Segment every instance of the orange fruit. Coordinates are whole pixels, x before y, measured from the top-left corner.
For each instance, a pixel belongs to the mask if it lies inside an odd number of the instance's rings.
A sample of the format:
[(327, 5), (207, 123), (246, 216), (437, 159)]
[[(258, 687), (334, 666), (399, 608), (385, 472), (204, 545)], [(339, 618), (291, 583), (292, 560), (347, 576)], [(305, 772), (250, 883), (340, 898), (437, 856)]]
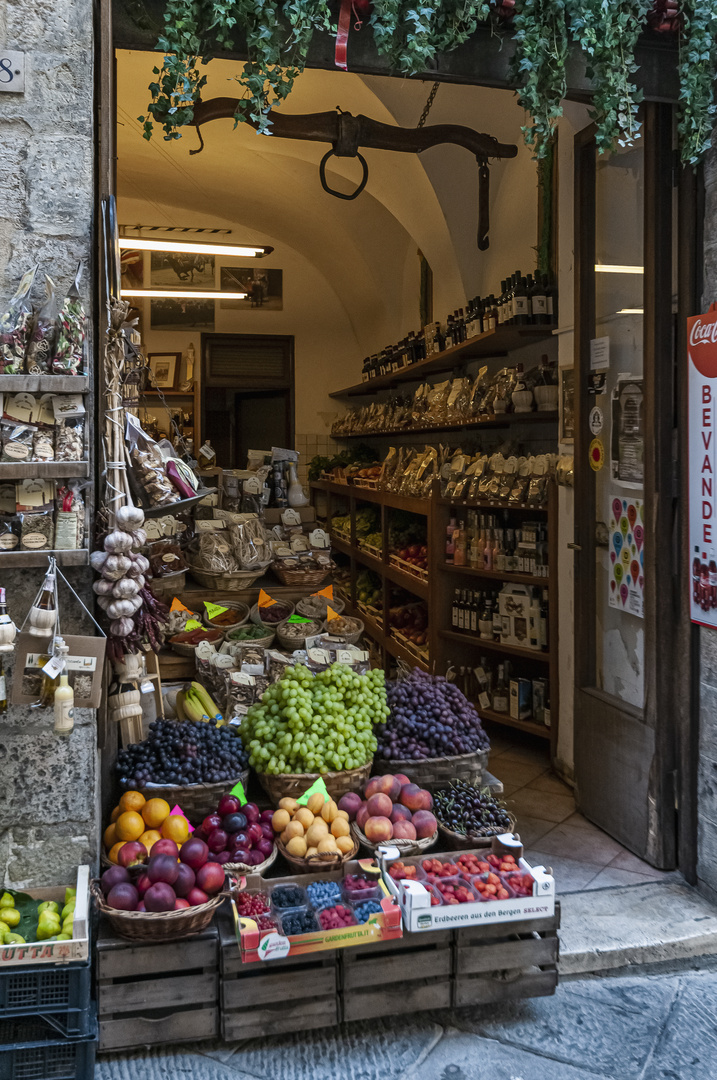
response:
[(146, 801), (145, 797), (138, 791), (127, 791), (122, 796), (119, 803), (122, 812), (131, 810), (139, 813), (144, 805)]
[(189, 832), (187, 819), (180, 815), (176, 814), (174, 815), (169, 815), (164, 821), (161, 827), (161, 833), (162, 837), (173, 840), (177, 845), (182, 843), (188, 838)]
[(170, 808), (169, 804), (166, 800), (159, 798), (154, 798), (147, 801), (142, 807), (141, 814), (148, 829), (158, 829), (170, 813)]
[(117, 841), (115, 824), (110, 824), (105, 831), (103, 837), (103, 841), (104, 845), (107, 850), (111, 849)]
[(153, 845), (162, 838), (160, 832), (153, 830), (146, 830), (139, 838), (139, 842), (143, 844), (149, 853)]
[(116, 823), (117, 819), (122, 812), (121, 808), (118, 804), (113, 810), (111, 816), (111, 823)]
[(108, 853), (108, 857), (111, 863), (117, 865), (118, 861), (118, 855), (119, 851), (123, 846), (123, 842), (121, 841), (114, 844)]
[(115, 824), (116, 836), (119, 841), (128, 841), (137, 840), (141, 834), (145, 831), (145, 823), (141, 815), (134, 811), (124, 811), (118, 818)]

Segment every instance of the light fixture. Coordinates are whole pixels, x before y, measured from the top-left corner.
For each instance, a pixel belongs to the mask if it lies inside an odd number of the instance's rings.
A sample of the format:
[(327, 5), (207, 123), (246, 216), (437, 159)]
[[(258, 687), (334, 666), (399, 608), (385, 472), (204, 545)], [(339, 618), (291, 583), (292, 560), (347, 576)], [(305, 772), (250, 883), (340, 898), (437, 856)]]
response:
[(274, 249), (268, 246), (204, 243), (158, 239), (136, 238), (123, 236), (119, 238), (119, 249), (145, 250), (169, 253), (216, 255), (252, 258), (261, 258), (271, 253)]
[(624, 308), (617, 311), (616, 314), (621, 315), (628, 315), (632, 314), (637, 315), (644, 315), (644, 308)]
[(625, 274), (644, 275), (644, 266), (634, 265), (604, 264), (595, 264), (595, 272), (621, 274)]
[(244, 299), (248, 296), (246, 292), (227, 292), (211, 290), (196, 290), (152, 288), (121, 289), (121, 297), (176, 298), (195, 299), (199, 300), (206, 299), (218, 299), (231, 300)]

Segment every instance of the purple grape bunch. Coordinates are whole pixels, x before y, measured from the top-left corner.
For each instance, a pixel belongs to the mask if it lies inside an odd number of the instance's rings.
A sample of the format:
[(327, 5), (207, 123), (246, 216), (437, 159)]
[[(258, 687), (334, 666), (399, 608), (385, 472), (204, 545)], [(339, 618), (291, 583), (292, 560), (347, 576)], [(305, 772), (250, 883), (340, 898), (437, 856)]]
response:
[(386, 724), (376, 728), (378, 744), (377, 754), (387, 760), (407, 760), (426, 759), (489, 750), (490, 744), (475, 708), (455, 684), (447, 681), (444, 676), (433, 676), (415, 667), (408, 677), (388, 684), (387, 695), (390, 714)]

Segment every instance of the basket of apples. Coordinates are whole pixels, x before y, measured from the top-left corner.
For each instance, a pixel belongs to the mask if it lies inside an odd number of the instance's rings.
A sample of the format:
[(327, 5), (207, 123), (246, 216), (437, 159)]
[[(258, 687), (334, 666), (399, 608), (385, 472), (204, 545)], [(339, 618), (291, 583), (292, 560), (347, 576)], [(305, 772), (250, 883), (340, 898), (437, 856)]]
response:
[(220, 798), (215, 812), (204, 818), (200, 827), (192, 835), (206, 842), (213, 858), (228, 871), (242, 873), (262, 873), (270, 867), (277, 857), (277, 852), (272, 825), (273, 810), (261, 812), (256, 804), (248, 802), (242, 804), (236, 796), (228, 794)]
[(115, 865), (106, 870), (100, 879), (91, 882), (91, 889), (96, 905), (118, 935), (133, 941), (163, 941), (183, 939), (203, 930), (211, 923), (215, 911), (223, 901), (222, 891), (225, 880), (224, 867), (212, 859), (207, 843), (193, 836), (182, 844), (181, 851), (173, 841), (161, 840), (162, 852), (151, 856), (138, 877), (131, 876), (129, 867)]
[(390, 842), (404, 855), (419, 854), (427, 849), (435, 842), (437, 835), (437, 821), (432, 812), (433, 800), (430, 792), (415, 785), (403, 774), (387, 774), (370, 778), (364, 790), (364, 798), (355, 793), (347, 793), (338, 803), (339, 808), (348, 812), (354, 837), (365, 848), (373, 852), (382, 844)]

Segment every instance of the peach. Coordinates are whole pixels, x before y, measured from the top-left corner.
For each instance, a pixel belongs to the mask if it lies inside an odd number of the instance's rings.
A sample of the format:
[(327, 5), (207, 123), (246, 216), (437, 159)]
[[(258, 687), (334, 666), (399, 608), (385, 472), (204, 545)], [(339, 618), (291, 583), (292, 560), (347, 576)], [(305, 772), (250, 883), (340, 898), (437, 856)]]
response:
[(391, 800), (388, 796), (382, 793), (373, 795), (368, 799), (367, 806), (370, 817), (385, 817), (390, 819), (393, 807)]
[(393, 806), (390, 818), (393, 824), (399, 821), (411, 822), (412, 818), (412, 813), (408, 808), (398, 803)]
[(381, 789), (380, 784), (381, 777), (377, 776), (371, 778), (367, 783), (364, 790), (364, 797), (366, 801), (375, 794), (380, 793)]
[(393, 824), (393, 839), (401, 839), (416, 840), (417, 836), (416, 829), (411, 821), (399, 820)]
[(399, 798), (399, 802), (413, 812), (424, 810), (428, 811), (432, 809), (433, 803), (432, 797), (428, 791), (419, 787), (414, 784), (409, 784), (404, 786), (401, 790)]
[(412, 824), (415, 829), (417, 839), (421, 839), (433, 836), (437, 829), (437, 822), (435, 816), (427, 810), (420, 810), (413, 814)]
[(376, 844), (388, 841), (393, 837), (393, 827), (391, 822), (388, 817), (382, 816), (370, 816), (366, 822), (364, 830), (367, 839), (372, 843)]
[(411, 783), (408, 777), (404, 774), (394, 774), (394, 778), (400, 783), (402, 787)]
[(362, 802), (356, 814), (355, 820), (359, 828), (363, 831), (366, 822), (370, 816), (366, 802)]
[(362, 804), (362, 799), (357, 793), (349, 792), (341, 797), (338, 804), (339, 811), (345, 811), (348, 815), (350, 821), (354, 820)]
[(377, 778), (379, 782), (377, 792), (375, 793), (382, 793), (388, 796), (392, 802), (396, 801), (400, 793), (401, 787), (401, 782), (396, 779), (392, 774), (387, 774)]

